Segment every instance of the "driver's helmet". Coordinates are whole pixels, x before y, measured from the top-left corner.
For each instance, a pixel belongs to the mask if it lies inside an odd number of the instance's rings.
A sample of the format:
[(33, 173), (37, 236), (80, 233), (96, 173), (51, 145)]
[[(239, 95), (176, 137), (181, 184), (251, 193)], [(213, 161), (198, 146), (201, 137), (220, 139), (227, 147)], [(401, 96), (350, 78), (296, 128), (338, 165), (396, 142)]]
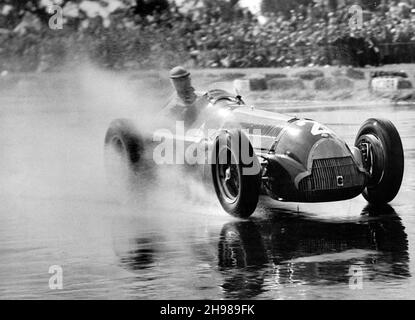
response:
[(190, 74), (190, 72), (185, 69), (185, 68), (181, 66), (177, 66), (170, 70), (170, 77), (172, 80), (177, 79), (188, 77)]

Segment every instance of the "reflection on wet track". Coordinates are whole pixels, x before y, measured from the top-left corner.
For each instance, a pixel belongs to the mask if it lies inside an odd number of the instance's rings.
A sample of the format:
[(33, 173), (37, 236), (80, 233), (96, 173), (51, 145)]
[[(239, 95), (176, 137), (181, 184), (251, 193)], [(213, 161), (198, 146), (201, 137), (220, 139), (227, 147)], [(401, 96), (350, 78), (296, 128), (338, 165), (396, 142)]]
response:
[[(355, 221), (328, 221), (310, 218), (297, 212), (272, 212), (272, 219), (254, 219), (246, 221), (233, 221), (225, 223), (216, 234), (201, 242), (197, 239), (188, 243), (188, 252), (195, 255), (193, 265), (205, 266), (207, 272), (214, 272), (219, 283), (211, 283), (203, 289), (209, 289), (217, 285), (223, 298), (279, 298), (274, 293), (285, 286), (312, 286), (321, 287), (323, 291), (338, 286), (346, 287), (350, 283), (350, 267), (360, 267), (364, 275), (364, 281), (377, 282), (400, 281), (410, 277), (408, 242), (407, 235), (400, 219), (392, 207), (387, 205), (380, 207), (366, 206)], [(157, 270), (174, 250), (170, 243), (156, 237), (138, 237), (129, 240), (130, 250), (118, 254), (120, 266), (134, 273), (143, 281), (158, 282)], [(181, 255), (177, 260), (189, 258)], [(148, 270), (148, 278), (142, 279)], [(184, 251), (177, 251), (179, 256)]]
[[(348, 283), (350, 278), (349, 270), (351, 266), (361, 266), (366, 279), (370, 281), (384, 277), (384, 282), (388, 279), (410, 277), (407, 236), (399, 218), (390, 206), (379, 208), (368, 207), (363, 210), (361, 220), (354, 222), (325, 222), (298, 216), (281, 217), (277, 215), (270, 220), (259, 221), (233, 222), (227, 224), (222, 228), (219, 244), (219, 265), (221, 271), (228, 275), (223, 287), (228, 296), (235, 297), (254, 296), (275, 286), (287, 284), (332, 285)], [(379, 218), (371, 220), (374, 215)], [(249, 276), (245, 277), (245, 269)]]
[[(248, 221), (236, 220), (223, 212), (213, 194), (190, 181), (188, 190), (174, 189), (168, 179), (178, 179), (178, 175), (167, 178), (164, 188), (155, 187), (145, 200), (136, 199), (126, 204), (118, 204), (106, 183), (102, 158), (103, 137), (110, 119), (118, 116), (120, 109), (136, 108), (138, 97), (124, 93), (124, 86), (117, 87), (117, 78), (110, 77), (111, 86), (85, 90), (68, 86), (59, 91), (59, 82), (50, 90), (41, 91), (22, 87), (16, 92), (7, 92), (0, 99), (0, 298), (98, 299), (224, 299), (243, 298), (266, 299), (336, 299), (413, 298), (415, 293), (414, 271), (415, 215), (415, 110), (413, 106), (375, 105), (346, 107), (338, 106), (320, 108), (297, 105), (286, 110), (281, 105), (279, 111), (315, 119), (326, 124), (352, 144), (358, 128), (367, 117), (386, 117), (393, 121), (401, 134), (405, 151), (405, 175), (400, 193), (390, 206), (370, 207), (361, 196), (349, 201), (320, 204), (279, 203), (262, 198), (257, 212)], [(50, 265), (60, 265), (63, 270), (63, 290), (51, 290), (48, 285)], [(354, 270), (359, 270), (362, 277), (362, 289), (353, 289), (350, 285)]]

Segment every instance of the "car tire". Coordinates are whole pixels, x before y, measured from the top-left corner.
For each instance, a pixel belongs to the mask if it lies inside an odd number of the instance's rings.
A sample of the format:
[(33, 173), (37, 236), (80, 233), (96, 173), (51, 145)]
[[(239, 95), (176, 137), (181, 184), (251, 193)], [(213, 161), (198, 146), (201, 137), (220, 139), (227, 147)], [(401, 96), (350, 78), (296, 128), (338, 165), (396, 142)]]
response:
[[(219, 201), (226, 212), (233, 216), (240, 218), (247, 218), (255, 211), (258, 201), (261, 188), (261, 174), (260, 165), (252, 146), (247, 136), (240, 129), (234, 129), (222, 133), (216, 138), (214, 151), (212, 155), (212, 178), (215, 190)], [(246, 151), (249, 151), (249, 161), (244, 161), (246, 156)]]
[(130, 120), (126, 119), (119, 119), (112, 121), (106, 133), (105, 140), (105, 148), (112, 147), (121, 154), (126, 157), (127, 163), (132, 169), (139, 163), (140, 157), (144, 148), (143, 144), (143, 140), (141, 136), (135, 126)]
[(404, 169), (404, 155), (403, 148), (400, 136), (396, 128), (391, 121), (384, 119), (374, 119), (372, 118), (363, 123), (357, 135), (355, 142), (355, 146), (362, 150), (366, 142), (370, 147), (370, 155), (364, 164), (369, 173), (369, 180), (367, 185), (362, 194), (369, 203), (376, 204), (384, 204), (393, 200), (399, 191), (402, 181)]
[(127, 202), (130, 198), (129, 193), (135, 192), (139, 181), (144, 176), (148, 176), (150, 172), (147, 167), (147, 163), (145, 159), (145, 141), (142, 135), (141, 135), (132, 121), (127, 119), (118, 119), (112, 121), (106, 133), (105, 139), (104, 158), (107, 179), (116, 197), (122, 202)]

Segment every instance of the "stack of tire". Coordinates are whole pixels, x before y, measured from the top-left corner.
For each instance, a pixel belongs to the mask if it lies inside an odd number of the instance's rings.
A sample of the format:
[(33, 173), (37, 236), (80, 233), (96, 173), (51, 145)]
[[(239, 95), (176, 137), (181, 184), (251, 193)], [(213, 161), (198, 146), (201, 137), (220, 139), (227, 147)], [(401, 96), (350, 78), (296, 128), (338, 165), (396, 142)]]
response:
[(241, 79), (235, 79), (234, 82), (234, 87), (237, 91), (241, 92), (252, 91), (264, 91), (268, 89), (266, 79), (266, 77), (262, 75), (256, 74), (255, 76), (255, 74), (248, 77)]
[(351, 79), (343, 78), (328, 77), (326, 78), (320, 78), (315, 80), (314, 85), (314, 89), (317, 90), (338, 90), (349, 89), (353, 89), (354, 85), (353, 81), (349, 80)]
[(371, 93), (384, 98), (388, 98), (395, 101), (412, 100), (415, 98), (415, 94), (413, 90), (413, 86), (412, 82), (408, 78), (407, 73), (400, 71), (401, 72), (389, 71), (376, 71), (371, 73), (371, 77), (369, 83), (369, 90)]

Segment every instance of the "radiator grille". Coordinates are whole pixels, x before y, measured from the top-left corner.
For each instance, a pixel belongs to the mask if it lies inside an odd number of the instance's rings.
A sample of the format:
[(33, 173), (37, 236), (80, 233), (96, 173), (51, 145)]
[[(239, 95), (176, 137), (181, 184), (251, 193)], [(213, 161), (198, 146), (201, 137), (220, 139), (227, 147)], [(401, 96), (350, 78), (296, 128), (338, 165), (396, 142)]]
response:
[(332, 190), (345, 189), (363, 185), (362, 177), (351, 157), (340, 157), (342, 158), (320, 159), (313, 160), (312, 170), (312, 174), (299, 182), (299, 191), (304, 192), (328, 190)]

